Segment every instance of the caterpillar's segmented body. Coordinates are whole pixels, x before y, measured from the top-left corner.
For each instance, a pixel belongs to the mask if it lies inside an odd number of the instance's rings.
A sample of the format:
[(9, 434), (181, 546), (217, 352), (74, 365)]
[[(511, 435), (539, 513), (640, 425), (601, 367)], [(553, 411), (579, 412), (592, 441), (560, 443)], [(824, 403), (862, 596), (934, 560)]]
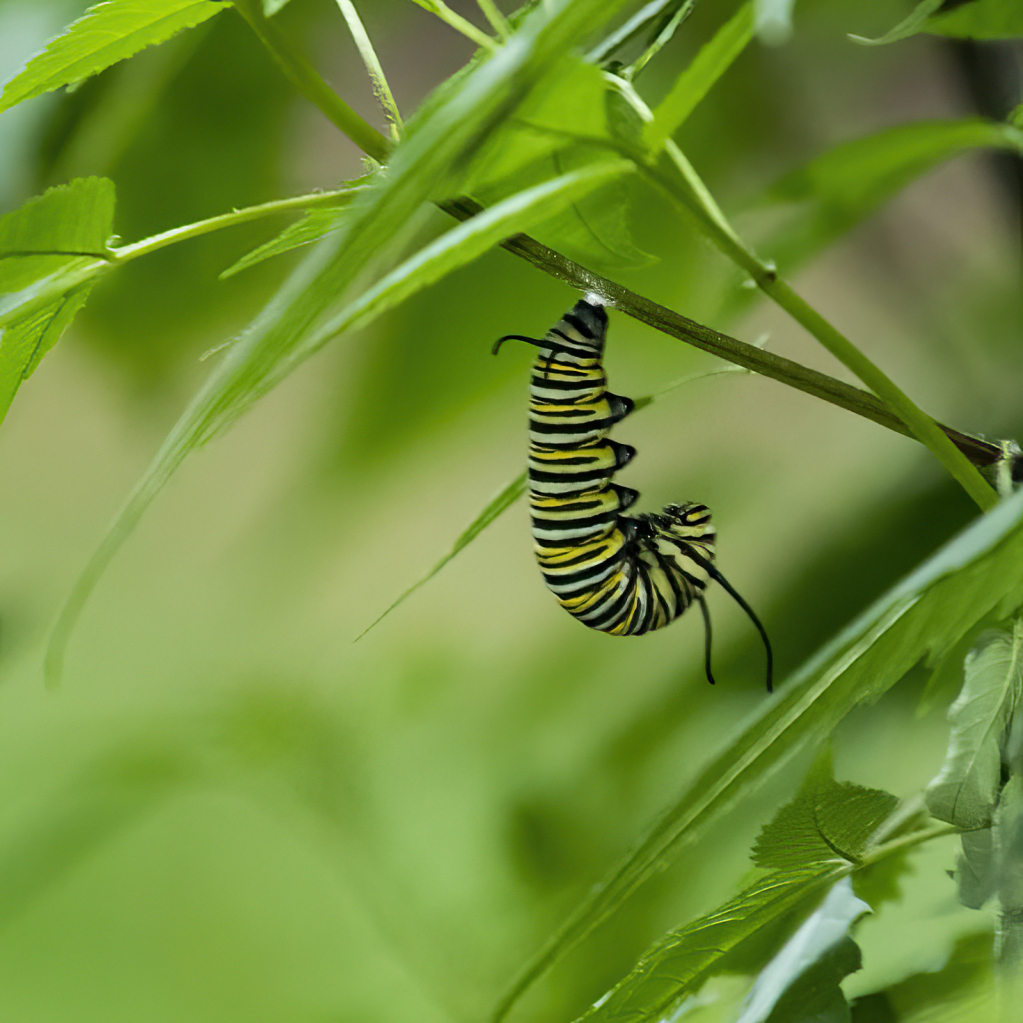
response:
[(706, 668), (710, 681), (710, 622), (703, 595), (710, 579), (720, 582), (750, 616), (768, 647), (768, 690), (771, 686), (771, 650), (758, 618), (714, 567), (715, 531), (709, 510), (702, 504), (667, 505), (661, 513), (624, 515), (639, 496), (637, 491), (615, 484), (611, 479), (636, 453), (633, 447), (608, 439), (609, 431), (635, 408), (632, 400), (609, 392), (602, 362), (608, 322), (606, 310), (595, 298), (580, 300), (541, 340), (514, 335), (499, 340), (522, 340), (540, 349), (531, 371), (528, 482), (535, 552), (546, 584), (566, 610), (589, 627), (615, 635), (638, 635), (663, 627), (682, 615), (696, 601), (702, 609), (707, 631)]

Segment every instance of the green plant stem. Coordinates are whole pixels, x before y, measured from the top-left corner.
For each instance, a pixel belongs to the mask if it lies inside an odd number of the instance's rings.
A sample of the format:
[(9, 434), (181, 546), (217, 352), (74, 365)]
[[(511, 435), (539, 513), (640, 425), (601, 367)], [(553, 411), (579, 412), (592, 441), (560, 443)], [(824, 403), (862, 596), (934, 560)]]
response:
[(384, 162), (392, 150), (390, 141), (359, 116), (322, 78), (307, 60), (300, 54), (272, 20), (265, 18), (260, 0), (235, 0), (234, 5), (270, 53), (285, 75), (307, 99), (317, 107), (338, 129), (364, 152), (378, 162)]
[(109, 262), (115, 265), (126, 262), (176, 243), (207, 234), (221, 229), (264, 218), (279, 213), (341, 204), (338, 200), (351, 199), (359, 189), (343, 189), (303, 195), (244, 208), (172, 229), (128, 245), (112, 249)]
[(430, 11), (447, 24), (479, 46), (488, 50), (496, 49), (496, 41), (474, 25), (474, 24), (452, 10), (441, 0), (415, 0), (421, 6)]
[(477, 0), (477, 4), (484, 16), (497, 33), (500, 39), (503, 40), (507, 38), (509, 34), (509, 28), (506, 20), (503, 15), (493, 2), (493, 0)]
[(361, 56), (372, 83), (374, 92), (386, 116), (391, 124), (393, 137), (397, 139), (401, 137), (403, 126), (402, 119), (382, 66), (370, 39), (354, 5), (351, 0), (337, 0), (338, 5)]
[(933, 826), (915, 831), (883, 843), (869, 850), (861, 859), (859, 866), (863, 867), (875, 864), (888, 857), (904, 850), (931, 840), (949, 835), (958, 834), (960, 829), (951, 824), (941, 823)]

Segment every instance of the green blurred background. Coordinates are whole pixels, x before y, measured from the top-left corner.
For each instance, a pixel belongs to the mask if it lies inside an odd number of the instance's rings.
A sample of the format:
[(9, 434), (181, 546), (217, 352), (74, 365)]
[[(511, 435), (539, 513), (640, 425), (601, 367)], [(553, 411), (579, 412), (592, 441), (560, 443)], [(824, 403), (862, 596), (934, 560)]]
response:
[[(488, 354), (497, 335), (544, 331), (576, 296), (507, 253), (492, 253), (364, 331), (337, 340), (180, 471), (101, 582), (72, 640), (63, 688), (47, 693), (41, 682), (42, 646), (78, 570), (209, 367), (199, 356), (237, 333), (260, 308), (286, 269), (279, 258), (220, 283), (217, 274), (276, 229), (263, 222), (171, 247), (106, 278), (73, 328), (19, 394), (0, 434), (0, 818), (0, 1019), (21, 1022), (478, 1020), (510, 976), (763, 696), (763, 652), (749, 622), (723, 594), (714, 594), (716, 690), (704, 683), (699, 616), (637, 641), (590, 633), (558, 609), (535, 568), (524, 505), (514, 508), (356, 646), (353, 638), (450, 548), (454, 538), (524, 465), (528, 350)], [(720, 532), (719, 565), (767, 624), (782, 678), (848, 619), (970, 519), (971, 504), (913, 442), (767, 380), (733, 374), (688, 385), (616, 431), (640, 453), (621, 481), (642, 491), (642, 509), (693, 498), (713, 507)], [(73, 176), (109, 174), (118, 186), (117, 232), (127, 241), (229, 209), (336, 183), (361, 173), (360, 154), (294, 94), (241, 20), (231, 11), (64, 94), (39, 98), (0, 116), (0, 211)], [(1019, 168), (977, 154), (942, 165), (794, 277), (797, 288), (931, 413), (965, 431), (1020, 436)], [(819, 0), (799, 5), (795, 38), (775, 50), (753, 45), (695, 113), (678, 141), (742, 231), (762, 230), (754, 200), (775, 179), (833, 144), (912, 119), (1006, 113), (984, 78), (995, 52), (925, 37), (874, 50), (853, 45), (845, 34), (880, 35), (913, 5)], [(798, 782), (802, 761), (646, 887), (531, 994), (521, 1018), (572, 1019), (614, 982), (653, 938), (732, 893), (756, 829)], [(732, 268), (658, 199), (636, 188), (632, 219), (638, 244), (657, 261), (612, 276), (687, 315), (847, 379), (800, 329), (750, 294)], [(952, 937), (986, 926), (986, 915), (956, 908), (950, 842), (921, 853), (902, 905), (890, 905), (860, 929), (866, 969), (852, 981), (860, 992), (939, 965)], [(837, 776), (909, 795), (937, 772), (947, 734), (940, 710), (917, 716), (922, 669), (876, 706), (853, 714), (835, 739)], [(471, 55), (471, 46), (414, 4), (375, 0), (358, 5), (405, 114)], [(638, 397), (715, 362), (631, 321), (613, 317), (607, 363), (614, 391)], [(294, 0), (281, 16), (337, 91), (378, 126), (372, 95), (336, 7), (325, 0)], [(0, 1), (0, 72), (5, 79), (85, 7), (72, 2)], [(638, 82), (652, 102), (732, 7), (707, 1)]]

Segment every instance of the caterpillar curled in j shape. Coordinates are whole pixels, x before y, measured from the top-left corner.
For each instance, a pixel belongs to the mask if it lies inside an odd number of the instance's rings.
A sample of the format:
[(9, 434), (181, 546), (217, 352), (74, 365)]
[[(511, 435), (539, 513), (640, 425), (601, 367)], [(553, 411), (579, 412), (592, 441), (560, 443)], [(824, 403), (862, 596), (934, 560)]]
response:
[(613, 475), (633, 458), (637, 449), (608, 438), (612, 428), (635, 408), (631, 399), (609, 392), (602, 362), (608, 323), (605, 307), (594, 297), (579, 300), (542, 339), (509, 334), (494, 343), (494, 355), (505, 340), (520, 340), (539, 349), (531, 374), (528, 480), (535, 552), (546, 584), (566, 610), (589, 627), (615, 635), (640, 635), (671, 623), (695, 603), (700, 607), (705, 626), (705, 672), (711, 684), (711, 622), (704, 594), (710, 580), (718, 583), (739, 604), (761, 635), (766, 651), (768, 692), (772, 690), (772, 651), (765, 629), (751, 608), (714, 566), (716, 533), (709, 510), (701, 503), (669, 504), (660, 513), (624, 514), (637, 500), (639, 492), (613, 483)]

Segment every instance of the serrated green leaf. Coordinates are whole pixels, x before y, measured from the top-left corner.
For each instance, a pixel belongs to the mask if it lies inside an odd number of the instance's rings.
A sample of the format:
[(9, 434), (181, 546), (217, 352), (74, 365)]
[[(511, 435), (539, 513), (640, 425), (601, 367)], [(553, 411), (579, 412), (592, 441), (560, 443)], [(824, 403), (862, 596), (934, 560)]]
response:
[[(20, 386), (32, 373), (86, 301), (93, 282), (82, 276), (82, 268), (108, 256), (107, 241), (112, 232), (115, 196), (113, 183), (107, 178), (90, 177), (50, 189), (0, 218), (0, 292), (13, 296), (3, 314), (0, 330), (0, 422), (5, 416)], [(44, 301), (33, 301), (33, 294), (47, 288), (52, 292)]]
[(51, 188), (0, 218), (0, 293), (16, 292), (54, 273), (77, 257), (104, 258), (110, 253), (107, 244), (112, 232), (115, 200), (114, 183), (107, 178), (89, 177)]
[(862, 45), (885, 45), (914, 35), (923, 30), (926, 23), (930, 16), (941, 7), (945, 0), (921, 0), (911, 14), (884, 35), (873, 39), (851, 34), (848, 38)]
[(949, 710), (950, 738), (945, 761), (938, 775), (926, 789), (926, 802), (932, 815), (966, 830), (990, 826), (1002, 785), (1001, 768), (1008, 726), (1013, 709), (1023, 695), (1023, 675), (1021, 671), (1022, 637), (999, 633), (986, 635), (966, 659), (964, 684), (960, 695)]
[(1023, 496), (1021, 492), (983, 516), (877, 601), (813, 657), (745, 722), (645, 835), (628, 857), (589, 895), (523, 969), (500, 1004), (502, 1013), (526, 988), (620, 906), (639, 885), (666, 866), (684, 846), (694, 841), (708, 824), (755, 789), (798, 752), (821, 743), (845, 715), (858, 704), (876, 700), (928, 652), (946, 650), (996, 605), (1023, 602)]
[(344, 219), (345, 207), (339, 206), (311, 210), (301, 219), (288, 226), (275, 237), (247, 253), (220, 274), (219, 278), (224, 279), (274, 256), (317, 242), (330, 233), (339, 229)]
[(4, 327), (0, 333), (0, 422), (2, 422), (20, 386), (34, 371), (45, 354), (51, 349), (85, 303), (92, 285), (86, 284), (70, 292), (46, 307), (36, 310)]
[(784, 806), (762, 830), (753, 848), (753, 861), (758, 866), (779, 869), (792, 869), (812, 862), (833, 860), (840, 857), (851, 863), (857, 862), (866, 850), (868, 841), (883, 821), (891, 814), (898, 802), (896, 797), (886, 792), (849, 783), (838, 783), (831, 777), (830, 758), (824, 758), (814, 768), (794, 800)]
[[(539, 211), (550, 216), (562, 198), (569, 202), (626, 169), (608, 165), (543, 186), (528, 200), (519, 195), (496, 217), (492, 210), (478, 216), (466, 234), (448, 233), (449, 248), (430, 248), (406, 263), (402, 278), (391, 275), (348, 306), (345, 312), (323, 323), (357, 275), (373, 264), (375, 254), (392, 250), (415, 213), (427, 201), (463, 192), (467, 168), (490, 133), (500, 128), (533, 88), (542, 88), (550, 71), (583, 31), (597, 30), (616, 16), (629, 0), (553, 0), (529, 13), (512, 39), (443, 91), (443, 101), (426, 102), (422, 113), (408, 122), (406, 138), (395, 149), (387, 169), (360, 195), (346, 228), (333, 239), (325, 239), (296, 270), (227, 355), (173, 429), (73, 588), (55, 627), (46, 657), (46, 675), (51, 685), (60, 677), (67, 637), (98, 578), (153, 499), (188, 455), (223, 429), (342, 327), (364, 321), (478, 253), (486, 233), (501, 229), (514, 234)], [(488, 247), (501, 239), (487, 235)]]
[(698, 53), (654, 111), (654, 120), (645, 126), (644, 137), (650, 150), (658, 152), (680, 127), (718, 79), (724, 74), (752, 38), (754, 29), (754, 13), (752, 0), (747, 0), (737, 12)]
[(1023, 37), (1023, 7), (1014, 0), (971, 0), (945, 12), (939, 12), (927, 20), (925, 32), (953, 37), (985, 40), (1018, 38)]
[(49, 43), (43, 52), (29, 61), (24, 71), (6, 84), (0, 99), (0, 112), (30, 98), (85, 79), (151, 45), (162, 43), (181, 30), (199, 25), (232, 4), (215, 0), (109, 0), (90, 9), (61, 35)]
[(977, 148), (991, 148), (1023, 152), (1023, 133), (1009, 125), (977, 119), (953, 121), (926, 121), (909, 123), (839, 145), (811, 161), (808, 165), (788, 174), (772, 185), (760, 202), (762, 206), (791, 204), (791, 218), (758, 244), (758, 248), (784, 269), (798, 264), (850, 230), (921, 174), (958, 154)]
[(832, 887), (822, 903), (803, 923), (756, 979), (737, 1023), (792, 1023), (834, 1019), (849, 1018), (848, 1006), (839, 985), (844, 977), (860, 968), (861, 960), (859, 949), (849, 936), (849, 930), (859, 917), (871, 910), (870, 906), (854, 895), (850, 880), (844, 877)]

